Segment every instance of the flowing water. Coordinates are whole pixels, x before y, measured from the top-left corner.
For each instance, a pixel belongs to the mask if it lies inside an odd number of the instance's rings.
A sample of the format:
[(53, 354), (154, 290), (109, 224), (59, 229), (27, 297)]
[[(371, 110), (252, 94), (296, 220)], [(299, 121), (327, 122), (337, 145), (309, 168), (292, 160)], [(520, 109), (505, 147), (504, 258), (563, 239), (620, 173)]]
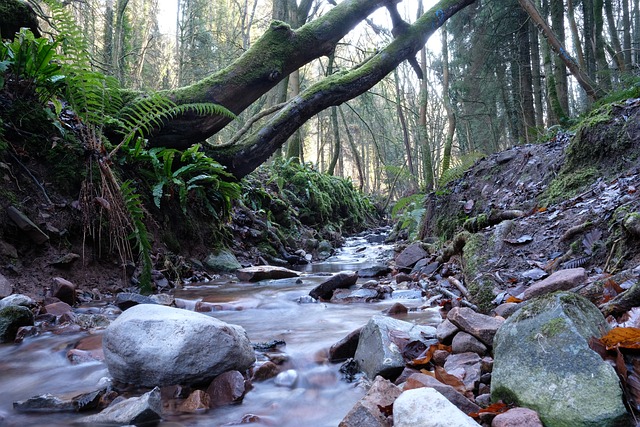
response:
[[(419, 300), (386, 300), (374, 303), (333, 304), (304, 302), (310, 290), (333, 272), (362, 269), (380, 263), (391, 256), (390, 246), (369, 244), (364, 238), (352, 238), (336, 255), (321, 263), (305, 266), (301, 280), (289, 279), (244, 283), (227, 279), (186, 286), (175, 292), (177, 305), (190, 309), (203, 299), (220, 304), (225, 309), (211, 313), (218, 319), (243, 326), (252, 342), (283, 340), (287, 344), (280, 350), (287, 355), (290, 379), (298, 377), (293, 385), (286, 386), (273, 379), (255, 384), (241, 404), (214, 409), (202, 414), (168, 415), (160, 426), (218, 426), (248, 423), (258, 426), (336, 426), (353, 405), (365, 393), (363, 388), (342, 379), (338, 364), (330, 364), (322, 357), (330, 346), (353, 330), (365, 324), (372, 315), (377, 314), (399, 301), (410, 307), (419, 307), (423, 302)], [(12, 402), (47, 393), (72, 396), (95, 389), (100, 380), (109, 376), (106, 366), (98, 361), (72, 366), (66, 358), (66, 352), (88, 332), (59, 334), (46, 333), (40, 336), (26, 339), (19, 345), (10, 344), (0, 345), (0, 425), (15, 426), (66, 426), (81, 418), (82, 414), (57, 413), (21, 414), (12, 410)], [(411, 311), (401, 319), (421, 324), (435, 325), (441, 320), (438, 312), (432, 309)]]

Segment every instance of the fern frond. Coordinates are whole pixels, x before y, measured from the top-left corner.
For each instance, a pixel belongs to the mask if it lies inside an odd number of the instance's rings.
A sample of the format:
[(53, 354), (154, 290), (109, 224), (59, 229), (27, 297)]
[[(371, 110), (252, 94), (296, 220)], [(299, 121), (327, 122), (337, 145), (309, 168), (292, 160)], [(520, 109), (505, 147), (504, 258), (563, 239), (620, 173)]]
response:
[(484, 154), (477, 152), (470, 152), (457, 159), (447, 170), (443, 172), (438, 181), (438, 188), (442, 188), (449, 183), (460, 178), (479, 160), (484, 157)]

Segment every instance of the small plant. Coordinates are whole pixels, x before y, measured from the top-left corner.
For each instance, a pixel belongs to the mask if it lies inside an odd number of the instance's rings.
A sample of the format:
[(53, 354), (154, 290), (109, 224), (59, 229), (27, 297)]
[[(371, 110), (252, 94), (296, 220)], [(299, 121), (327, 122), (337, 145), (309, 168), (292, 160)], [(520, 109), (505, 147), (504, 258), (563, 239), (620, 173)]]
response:
[(397, 229), (402, 230), (406, 230), (410, 240), (416, 240), (421, 222), (425, 212), (424, 203), (425, 194), (418, 194), (420, 193), (402, 198), (397, 201), (392, 209), (391, 214), (392, 219), (396, 224)]

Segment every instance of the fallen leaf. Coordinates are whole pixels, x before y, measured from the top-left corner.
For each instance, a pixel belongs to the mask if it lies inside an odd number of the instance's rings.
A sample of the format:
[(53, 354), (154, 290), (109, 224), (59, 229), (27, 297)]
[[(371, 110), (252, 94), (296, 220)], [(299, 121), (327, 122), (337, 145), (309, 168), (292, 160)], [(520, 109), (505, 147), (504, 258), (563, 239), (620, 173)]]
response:
[(606, 280), (603, 287), (602, 297), (600, 301), (600, 304), (606, 303), (615, 297), (623, 291), (619, 284), (614, 280), (610, 278), (610, 279)]
[(436, 343), (438, 344), (433, 344), (424, 352), (414, 359), (409, 361), (408, 364), (413, 367), (418, 367), (426, 365), (430, 362), (436, 350), (443, 350), (448, 351), (450, 354), (452, 350), (451, 346), (448, 346), (441, 343)]
[(406, 344), (402, 352), (402, 355), (405, 361), (408, 361), (408, 363), (416, 359), (424, 356), (428, 349), (426, 345), (421, 341), (415, 340)]
[(510, 409), (508, 405), (501, 401), (499, 401), (479, 410), (478, 412), (473, 412), (468, 415), (474, 418), (479, 418), (480, 414), (485, 413), (496, 415), (503, 413)]
[(393, 403), (392, 403), (389, 405), (385, 406), (377, 405), (378, 408), (382, 414), (386, 417), (388, 417), (392, 415), (393, 413)]
[(515, 239), (504, 239), (505, 242), (516, 245), (519, 244), (525, 244), (533, 241), (533, 237), (529, 235), (523, 235)]
[(447, 385), (451, 386), (459, 392), (465, 395), (467, 394), (467, 390), (463, 382), (457, 377), (453, 375), (448, 373), (444, 368), (439, 366), (435, 366), (435, 378), (441, 382)]
[(630, 327), (617, 327), (608, 332), (607, 334), (600, 338), (601, 341), (607, 350), (619, 347), (621, 348), (636, 349), (640, 349), (640, 328)]
[(523, 301), (523, 300), (511, 295), (504, 301), (507, 303), (519, 303)]

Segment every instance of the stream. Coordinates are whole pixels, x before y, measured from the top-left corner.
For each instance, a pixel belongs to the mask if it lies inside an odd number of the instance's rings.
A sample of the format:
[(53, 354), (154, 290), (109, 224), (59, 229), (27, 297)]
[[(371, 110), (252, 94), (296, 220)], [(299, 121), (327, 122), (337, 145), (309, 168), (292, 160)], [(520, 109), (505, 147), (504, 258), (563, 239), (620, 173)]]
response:
[[(176, 306), (192, 309), (201, 300), (220, 304), (225, 309), (211, 313), (218, 319), (244, 327), (252, 343), (283, 340), (287, 344), (279, 349), (289, 357), (287, 364), (289, 378), (298, 377), (289, 387), (276, 379), (253, 383), (253, 389), (246, 394), (242, 404), (213, 409), (203, 414), (167, 415), (159, 426), (220, 426), (250, 423), (257, 426), (300, 426), (335, 427), (366, 391), (359, 384), (345, 381), (339, 371), (340, 364), (327, 363), (325, 353), (330, 346), (396, 302), (401, 302), (411, 309), (419, 307), (425, 302), (419, 299), (387, 299), (380, 302), (341, 304), (307, 302), (309, 291), (331, 273), (361, 269), (385, 263), (393, 255), (392, 246), (368, 242), (364, 236), (351, 238), (328, 260), (303, 266), (301, 281), (297, 279), (268, 280), (255, 283), (239, 282), (228, 277), (205, 283), (191, 284), (175, 290)], [(20, 344), (0, 344), (0, 426), (68, 426), (86, 414), (57, 412), (59, 413), (25, 414), (14, 411), (12, 405), (15, 401), (47, 393), (72, 396), (96, 389), (99, 383), (110, 376), (103, 362), (92, 362), (72, 365), (66, 357), (67, 350), (90, 333), (85, 331), (59, 334), (48, 332), (36, 337), (28, 337)], [(400, 319), (426, 325), (436, 326), (442, 320), (437, 309), (410, 311)], [(361, 278), (359, 284), (371, 279)]]

